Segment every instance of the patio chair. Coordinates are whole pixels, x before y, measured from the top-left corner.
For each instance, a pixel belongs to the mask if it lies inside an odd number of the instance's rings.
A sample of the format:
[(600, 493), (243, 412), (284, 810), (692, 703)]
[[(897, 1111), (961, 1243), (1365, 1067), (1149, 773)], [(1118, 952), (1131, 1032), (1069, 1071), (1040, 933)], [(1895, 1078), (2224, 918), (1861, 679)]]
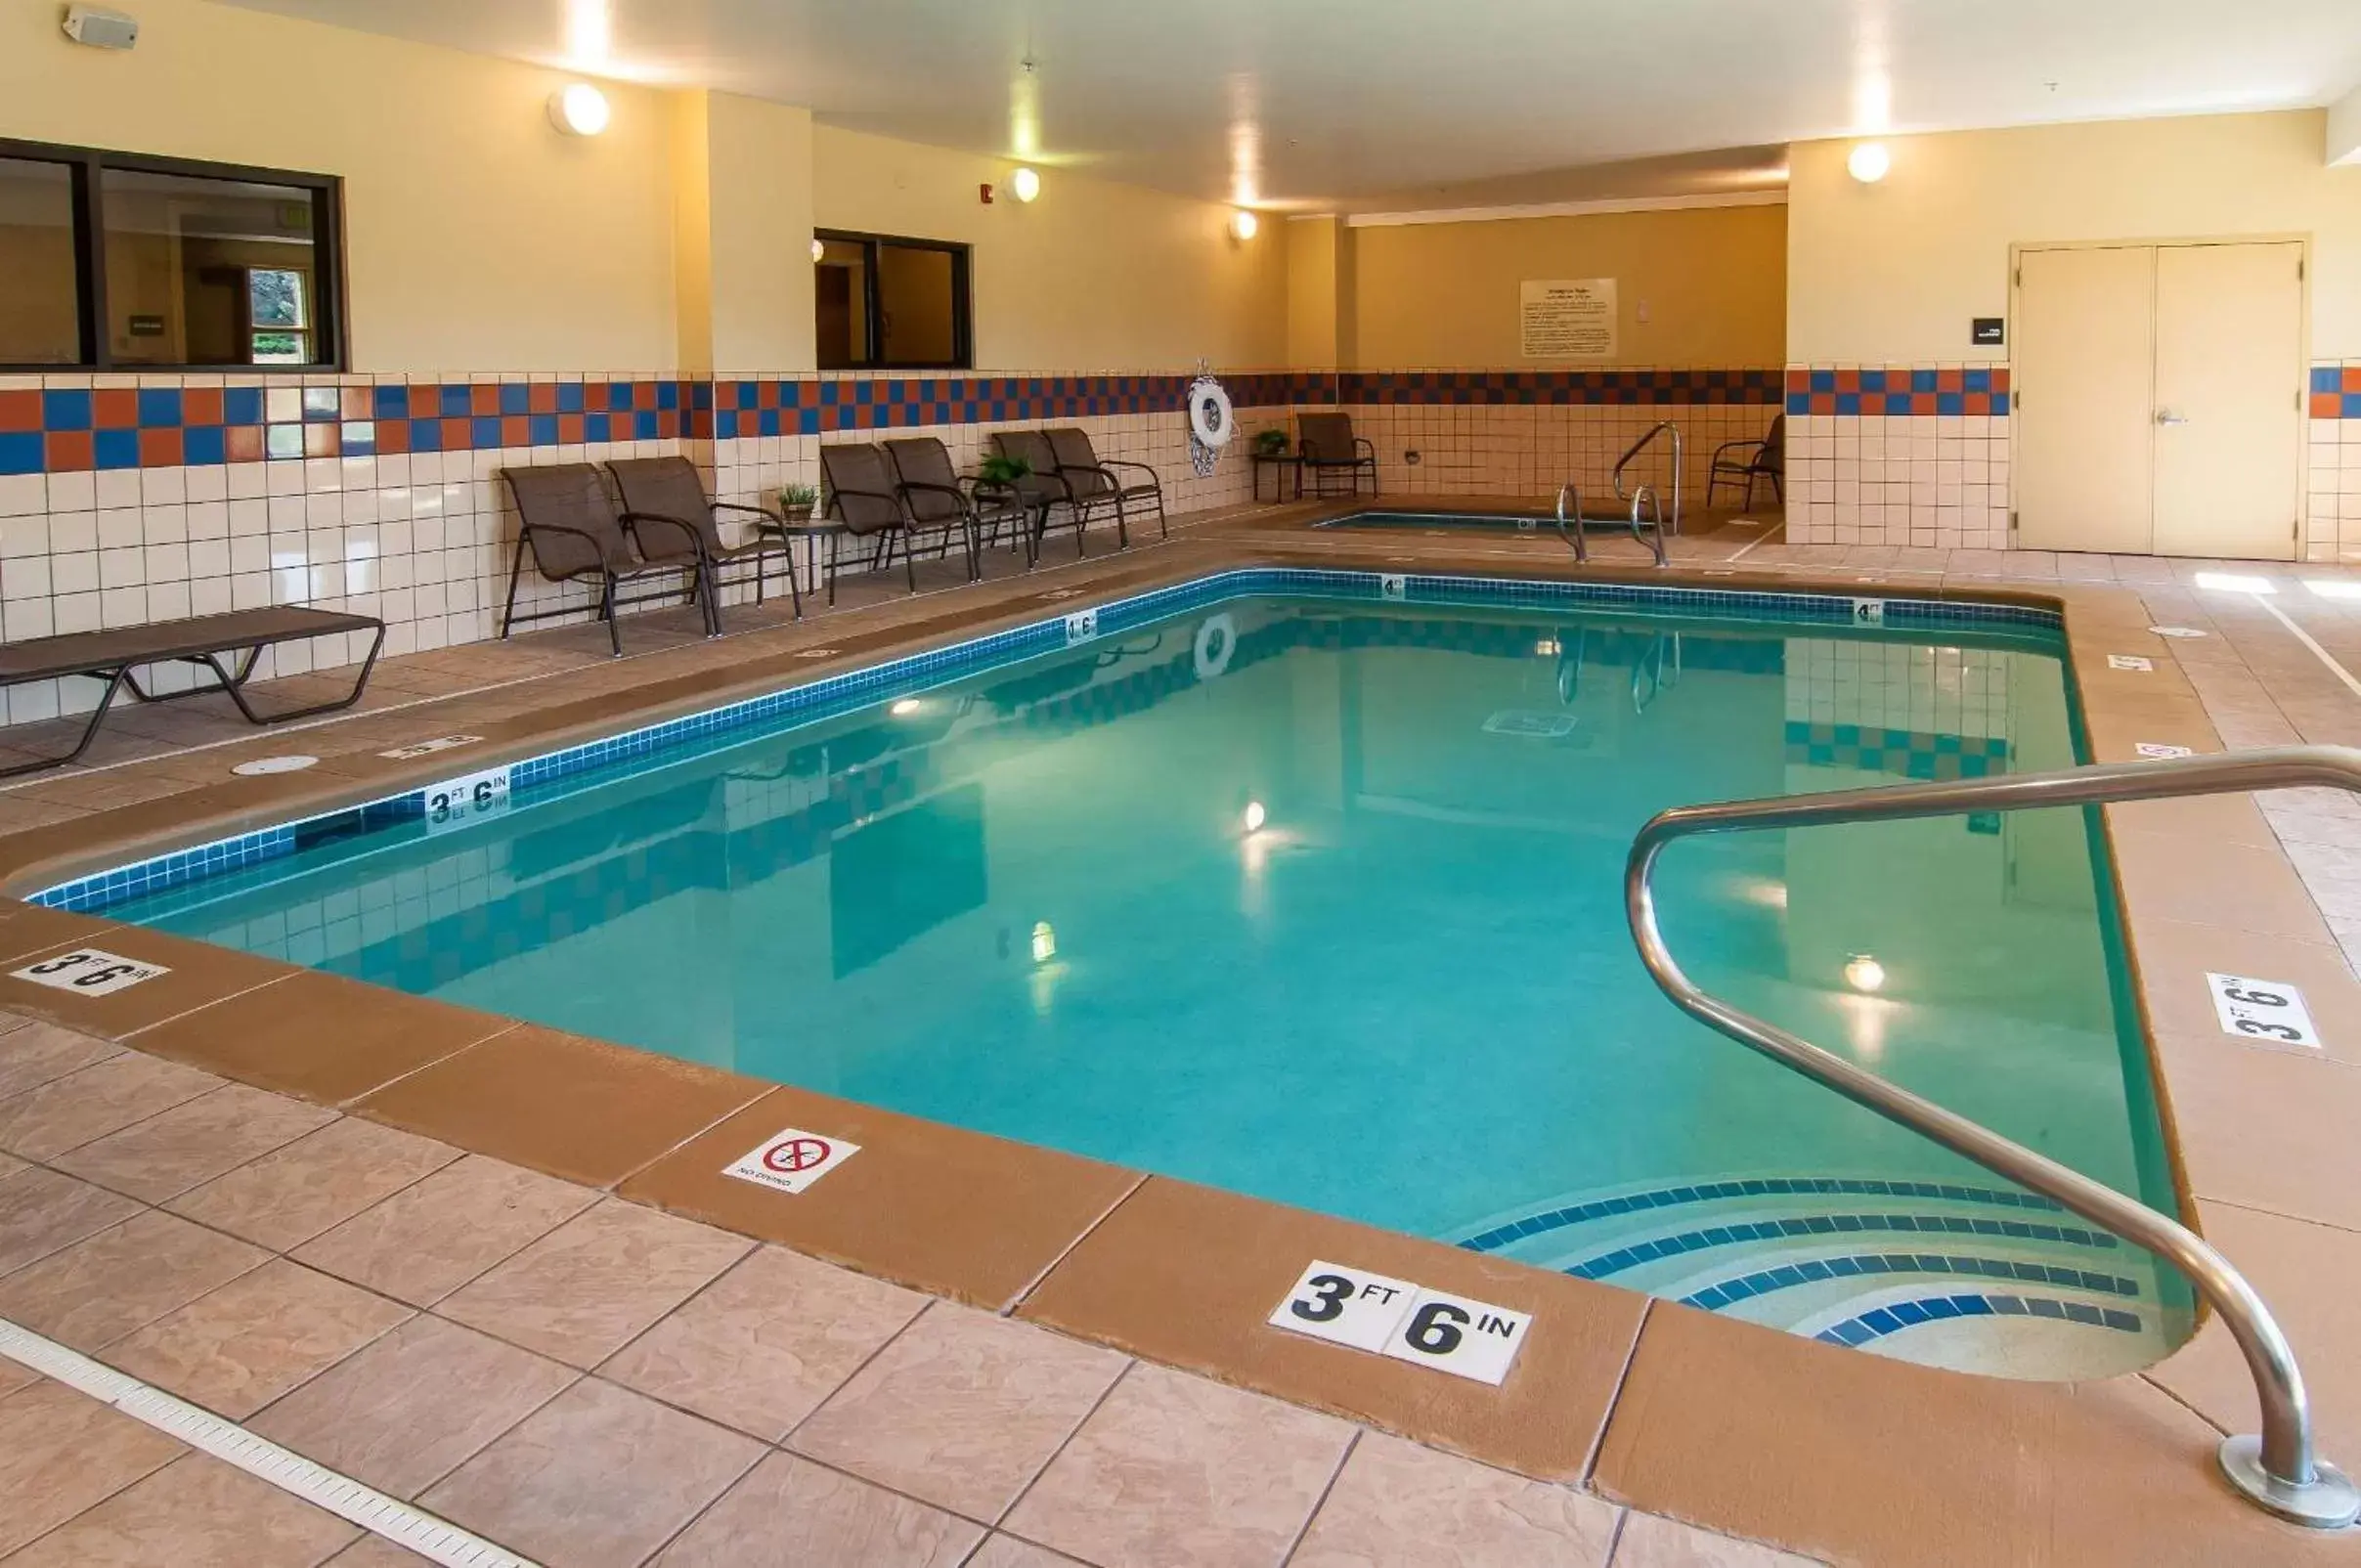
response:
[[(743, 586), (748, 577), (724, 581), (721, 568), (751, 562), (758, 605), (765, 601), (767, 566), (774, 559), (784, 562), (796, 618), (801, 619), (800, 589), (797, 585), (791, 542), (778, 532), (779, 518), (760, 506), (721, 501), (707, 496), (701, 476), (686, 457), (677, 456), (610, 460), (607, 465), (627, 510), (632, 514), (688, 523), (696, 532), (714, 588)], [(718, 514), (726, 510), (754, 517), (757, 535), (744, 544), (728, 545), (720, 535)], [(681, 552), (683, 543), (669, 535), (661, 539), (652, 532), (640, 540), (642, 554), (651, 561), (673, 559)], [(721, 611), (717, 601), (713, 612), (718, 626)]]
[(1772, 486), (1774, 499), (1783, 502), (1784, 413), (1774, 416), (1764, 439), (1727, 442), (1716, 448), (1710, 466), (1707, 504), (1711, 508), (1719, 485), (1724, 483), (1742, 484), (1744, 491), (1743, 506), (1752, 507), (1756, 482), (1767, 479)]
[(541, 576), (552, 582), (594, 581), (600, 588), (595, 615), (607, 624), (614, 655), (622, 653), (617, 612), (626, 607), (671, 597), (663, 592), (620, 597), (621, 587), (679, 573), (684, 602), (701, 605), (709, 636), (720, 632), (701, 536), (690, 522), (617, 510), (594, 464), (567, 463), (501, 470), (516, 504), (521, 525), (499, 636), (505, 639), (515, 624), (578, 614), (579, 606), (562, 606), (520, 615), (513, 609), (522, 568), (528, 552)]
[[(1078, 501), (1070, 483), (1059, 474), (1056, 452), (1043, 432), (1030, 430), (1002, 430), (993, 432), (990, 439), (997, 456), (1026, 464), (1030, 471), (1014, 483), (1017, 491), (1034, 516), (1028, 544), (1028, 562), (1037, 561), (1040, 544), (1053, 526), (1074, 528), (1077, 555), (1085, 554), (1084, 532), (1094, 509)], [(1064, 520), (1053, 525), (1052, 513), (1063, 507)]]
[(1303, 468), (1312, 476), (1315, 496), (1331, 495), (1327, 481), (1331, 474), (1343, 473), (1348, 481), (1348, 494), (1358, 495), (1361, 478), (1366, 473), (1372, 497), (1378, 493), (1377, 465), (1374, 446), (1368, 440), (1354, 436), (1350, 416), (1342, 413), (1305, 413), (1298, 415), (1298, 451)]
[(1113, 501), (1116, 516), (1119, 542), (1127, 545), (1126, 514), (1134, 502), (1153, 503), (1161, 537), (1169, 538), (1159, 474), (1151, 465), (1127, 460), (1099, 458), (1088, 432), (1079, 427), (1061, 427), (1042, 432), (1055, 457), (1058, 475), (1067, 481), (1078, 503), (1085, 505)]
[[(821, 468), (827, 494), (822, 515), (842, 524), (843, 532), (828, 535), (826, 577), (828, 600), (833, 605), (844, 534), (875, 540), (869, 569), (890, 569), (897, 545), (904, 561), (906, 582), (911, 591), (916, 591), (913, 534), (940, 531), (947, 550), (949, 533), (956, 528), (965, 540), (966, 524), (963, 515), (920, 521), (910, 516), (904, 496), (882, 451), (874, 443), (850, 443), (820, 448)], [(972, 547), (967, 551), (970, 578), (977, 573)]]
[(980, 550), (998, 540), (1002, 526), (1007, 524), (1011, 544), (1024, 548), (1028, 543), (1028, 507), (1013, 486), (958, 474), (943, 442), (935, 437), (890, 439), (883, 444), (907, 514), (919, 528), (962, 522), (969, 538), (972, 575), (981, 576)]

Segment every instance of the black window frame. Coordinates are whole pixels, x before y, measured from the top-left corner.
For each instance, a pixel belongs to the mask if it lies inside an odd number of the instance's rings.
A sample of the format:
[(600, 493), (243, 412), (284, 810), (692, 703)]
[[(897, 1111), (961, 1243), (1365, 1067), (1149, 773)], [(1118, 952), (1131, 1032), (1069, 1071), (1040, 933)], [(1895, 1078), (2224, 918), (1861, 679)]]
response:
[(974, 369), (973, 303), (973, 246), (968, 243), (898, 235), (816, 228), (813, 238), (825, 242), (860, 245), (864, 251), (862, 310), (867, 341), (874, 348), (884, 342), (878, 247), (889, 244), (904, 248), (945, 252), (951, 257), (954, 357), (947, 361), (884, 361), (873, 356), (867, 363), (820, 368), (832, 372), (929, 370), (966, 370)]
[[(70, 169), (80, 356), (76, 362), (0, 362), (0, 373), (123, 372), (128, 373), (222, 373), (286, 376), (345, 372), (349, 367), (343, 180), (339, 176), (14, 139), (0, 138), (0, 158), (63, 164)], [(281, 185), (312, 193), (314, 216), (314, 340), (327, 357), (301, 364), (266, 363), (162, 364), (151, 361), (116, 362), (109, 350), (104, 264), (103, 175), (104, 170)]]

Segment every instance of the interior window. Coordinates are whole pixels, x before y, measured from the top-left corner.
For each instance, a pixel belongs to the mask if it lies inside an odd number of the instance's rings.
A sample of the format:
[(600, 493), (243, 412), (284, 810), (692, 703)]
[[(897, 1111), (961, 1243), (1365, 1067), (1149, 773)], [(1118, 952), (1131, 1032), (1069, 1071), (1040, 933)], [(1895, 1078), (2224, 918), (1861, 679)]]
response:
[(75, 225), (75, 167), (69, 163), (0, 157), (0, 364), (75, 365), (83, 359)]
[(972, 365), (968, 247), (947, 242), (843, 234), (823, 234), (817, 254), (815, 283), (817, 356), (820, 369), (965, 369)]

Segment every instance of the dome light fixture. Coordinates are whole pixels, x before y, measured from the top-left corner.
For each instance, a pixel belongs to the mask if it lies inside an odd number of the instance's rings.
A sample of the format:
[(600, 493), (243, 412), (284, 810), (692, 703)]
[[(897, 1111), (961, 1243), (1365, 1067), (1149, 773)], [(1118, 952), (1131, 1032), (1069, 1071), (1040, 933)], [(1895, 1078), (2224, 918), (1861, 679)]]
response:
[(611, 121), (611, 108), (606, 97), (597, 87), (586, 82), (576, 82), (558, 90), (548, 101), (548, 112), (553, 125), (564, 134), (585, 137), (593, 137), (603, 132)]
[(1229, 224), (1230, 231), (1234, 238), (1241, 241), (1252, 240), (1258, 231), (1259, 223), (1257, 215), (1251, 209), (1240, 208), (1234, 211)]
[(1856, 145), (1848, 155), (1846, 169), (1856, 181), (1865, 184), (1873, 184), (1882, 180), (1891, 168), (1891, 154), (1886, 146), (1879, 142), (1864, 142)]
[(818, 264), (824, 261), (826, 254), (826, 241), (814, 236), (810, 243), (810, 255), (814, 264)]
[(1020, 166), (1014, 170), (1010, 178), (1011, 192), (1020, 202), (1029, 203), (1039, 196), (1041, 182), (1038, 172), (1031, 167)]

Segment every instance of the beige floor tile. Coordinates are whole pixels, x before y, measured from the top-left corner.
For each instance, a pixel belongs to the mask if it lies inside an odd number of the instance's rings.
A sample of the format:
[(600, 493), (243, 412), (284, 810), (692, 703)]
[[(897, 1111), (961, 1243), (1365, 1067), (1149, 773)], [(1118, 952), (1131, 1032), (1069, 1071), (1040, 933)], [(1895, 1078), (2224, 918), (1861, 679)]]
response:
[(728, 1234), (618, 1199), (608, 1199), (578, 1216), (454, 1294), (439, 1307), (443, 1315), (580, 1368), (595, 1366), (701, 1288), (750, 1249), (752, 1243)]
[(243, 1276), (107, 1348), (101, 1358), (126, 1372), (234, 1418), (243, 1418), (412, 1316), (405, 1307), (282, 1259)]
[(1333, 1479), (1355, 1428), (1332, 1417), (1165, 1368), (1136, 1364), (1014, 1509), (1005, 1522), (1017, 1534), (1112, 1568), (1148, 1568), (1166, 1563), (1263, 1565), (1280, 1561)]
[(595, 1378), (583, 1379), (423, 1496), (422, 1506), (547, 1564), (576, 1568), (629, 1568), (644, 1559), (755, 1464), (765, 1452), (760, 1444)]
[(159, 1203), (306, 1135), (335, 1118), (333, 1111), (241, 1085), (227, 1085), (53, 1159), (57, 1167), (152, 1203)]
[(190, 1455), (107, 1501), (10, 1559), (10, 1568), (310, 1568), (361, 1534), (358, 1528), (238, 1468), (202, 1455)]
[(267, 1261), (271, 1255), (259, 1248), (162, 1212), (151, 1210), (81, 1241), (0, 1281), (0, 1317), (89, 1353), (197, 1298)]
[(926, 1305), (927, 1298), (855, 1273), (771, 1246), (750, 1255), (600, 1367), (602, 1375), (767, 1441), (777, 1441), (808, 1416)]
[(656, 1560), (658, 1568), (802, 1568), (822, 1563), (852, 1568), (956, 1568), (984, 1534), (981, 1526), (791, 1455), (773, 1453), (719, 1501)]
[(136, 1053), (121, 1053), (0, 1103), (0, 1147), (29, 1159), (44, 1160), (152, 1116), (222, 1085), (222, 1080), (199, 1070)]
[(1761, 1545), (1713, 1534), (1668, 1518), (1635, 1511), (1627, 1514), (1615, 1549), (1612, 1568), (1811, 1568), (1815, 1560)]
[(47, 1023), (21, 1021), (20, 1025), (0, 1035), (0, 1100), (5, 1100), (81, 1068), (122, 1054), (119, 1046)]
[(412, 1320), (280, 1399), (248, 1422), (252, 1429), (327, 1465), (404, 1498), (412, 1497), (447, 1474), (570, 1385), (577, 1375), (572, 1370), (454, 1324), (423, 1316)]
[(415, 1305), (428, 1306), (502, 1262), (594, 1202), (599, 1193), (484, 1156), (468, 1154), (303, 1245), (295, 1254), (301, 1261)]
[(1422, 1568), (1599, 1568), (1606, 1563), (1620, 1510), (1567, 1487), (1530, 1480), (1383, 1434), (1368, 1433), (1358, 1442), (1290, 1563), (1291, 1568), (1355, 1568), (1395, 1563)]
[(800, 1452), (978, 1520), (996, 1521), (1079, 1424), (1125, 1367), (1120, 1355), (978, 1311), (938, 1301), (794, 1433), (789, 1446)]
[(4, 1555), (152, 1472), (186, 1451), (179, 1442), (60, 1383), (42, 1381), (0, 1400), (0, 1555)]
[(121, 1196), (44, 1168), (27, 1166), (0, 1178), (0, 1277), (140, 1212), (140, 1205)]
[(348, 1116), (180, 1197), (168, 1205), (177, 1212), (281, 1251), (292, 1248), (459, 1158), (461, 1152), (426, 1138)]
[(1077, 1560), (1013, 1536), (994, 1533), (968, 1561), (964, 1568), (1080, 1568)]

